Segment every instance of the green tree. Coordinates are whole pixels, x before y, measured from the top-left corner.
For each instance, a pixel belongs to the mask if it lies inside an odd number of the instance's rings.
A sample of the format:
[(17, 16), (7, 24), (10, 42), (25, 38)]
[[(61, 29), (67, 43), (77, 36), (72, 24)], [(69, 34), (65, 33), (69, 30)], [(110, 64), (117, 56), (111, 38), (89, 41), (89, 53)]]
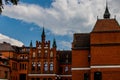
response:
[(17, 5), (19, 0), (4, 0), (0, 0), (0, 13), (2, 13), (3, 5), (4, 5), (3, 2), (4, 1), (6, 5), (7, 4), (12, 3), (13, 5)]

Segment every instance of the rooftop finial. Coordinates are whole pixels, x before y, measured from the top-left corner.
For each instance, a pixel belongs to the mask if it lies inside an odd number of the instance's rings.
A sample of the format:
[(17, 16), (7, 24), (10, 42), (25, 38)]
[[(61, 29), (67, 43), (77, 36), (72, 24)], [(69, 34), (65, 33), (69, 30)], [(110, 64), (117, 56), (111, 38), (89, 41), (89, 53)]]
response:
[(109, 19), (110, 17), (110, 13), (109, 12), (107, 0), (106, 1), (106, 7), (104, 15), (104, 19)]
[(53, 46), (55, 49), (57, 47), (55, 38), (54, 38), (52, 47)]
[(33, 46), (32, 41), (31, 39), (30, 45), (31, 49)]
[(45, 33), (44, 28), (43, 26), (42, 36), (41, 34), (42, 41), (45, 41)]

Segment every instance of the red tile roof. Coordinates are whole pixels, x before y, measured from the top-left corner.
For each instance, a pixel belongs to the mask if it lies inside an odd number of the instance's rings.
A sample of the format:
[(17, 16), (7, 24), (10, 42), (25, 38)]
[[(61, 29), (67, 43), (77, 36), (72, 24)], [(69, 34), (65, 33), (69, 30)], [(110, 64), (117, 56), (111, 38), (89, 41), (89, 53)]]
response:
[(115, 20), (117, 19), (98, 19), (94, 27), (92, 32), (99, 32), (103, 31), (101, 32), (106, 31), (120, 31), (120, 27), (117, 21)]

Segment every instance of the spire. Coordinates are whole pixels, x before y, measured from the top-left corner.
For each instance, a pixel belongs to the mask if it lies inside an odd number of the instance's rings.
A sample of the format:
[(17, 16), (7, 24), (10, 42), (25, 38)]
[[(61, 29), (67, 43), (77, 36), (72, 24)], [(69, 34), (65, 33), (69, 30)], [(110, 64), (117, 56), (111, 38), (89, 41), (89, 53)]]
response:
[(53, 48), (56, 48), (57, 47), (55, 38), (54, 37), (53, 43), (52, 47), (53, 45)]
[(32, 48), (33, 47), (32, 40), (31, 40), (30, 44), (30, 48)]
[(45, 33), (44, 28), (43, 26), (42, 36), (41, 34), (42, 41), (45, 41)]
[(106, 9), (104, 15), (104, 19), (109, 19), (110, 17), (110, 15), (107, 2), (106, 0)]

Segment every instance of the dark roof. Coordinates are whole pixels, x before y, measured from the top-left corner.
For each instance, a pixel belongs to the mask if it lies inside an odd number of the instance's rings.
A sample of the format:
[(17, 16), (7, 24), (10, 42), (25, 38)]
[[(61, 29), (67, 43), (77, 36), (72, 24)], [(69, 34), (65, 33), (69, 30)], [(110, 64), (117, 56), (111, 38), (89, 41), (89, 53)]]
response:
[(115, 20), (117, 19), (98, 19), (96, 23), (92, 32), (97, 32), (110, 31), (120, 31), (120, 27), (117, 21)]
[(0, 43), (0, 51), (16, 51), (14, 49), (9, 43), (3, 42), (4, 43)]
[(77, 33), (75, 34), (74, 35), (73, 44), (72, 45), (72, 49), (88, 49), (90, 45), (90, 34), (88, 33)]
[[(72, 52), (68, 50), (64, 50), (62, 51), (57, 51), (59, 58), (60, 65), (61, 64), (71, 64), (72, 62)], [(68, 62), (65, 61), (68, 60)]]

